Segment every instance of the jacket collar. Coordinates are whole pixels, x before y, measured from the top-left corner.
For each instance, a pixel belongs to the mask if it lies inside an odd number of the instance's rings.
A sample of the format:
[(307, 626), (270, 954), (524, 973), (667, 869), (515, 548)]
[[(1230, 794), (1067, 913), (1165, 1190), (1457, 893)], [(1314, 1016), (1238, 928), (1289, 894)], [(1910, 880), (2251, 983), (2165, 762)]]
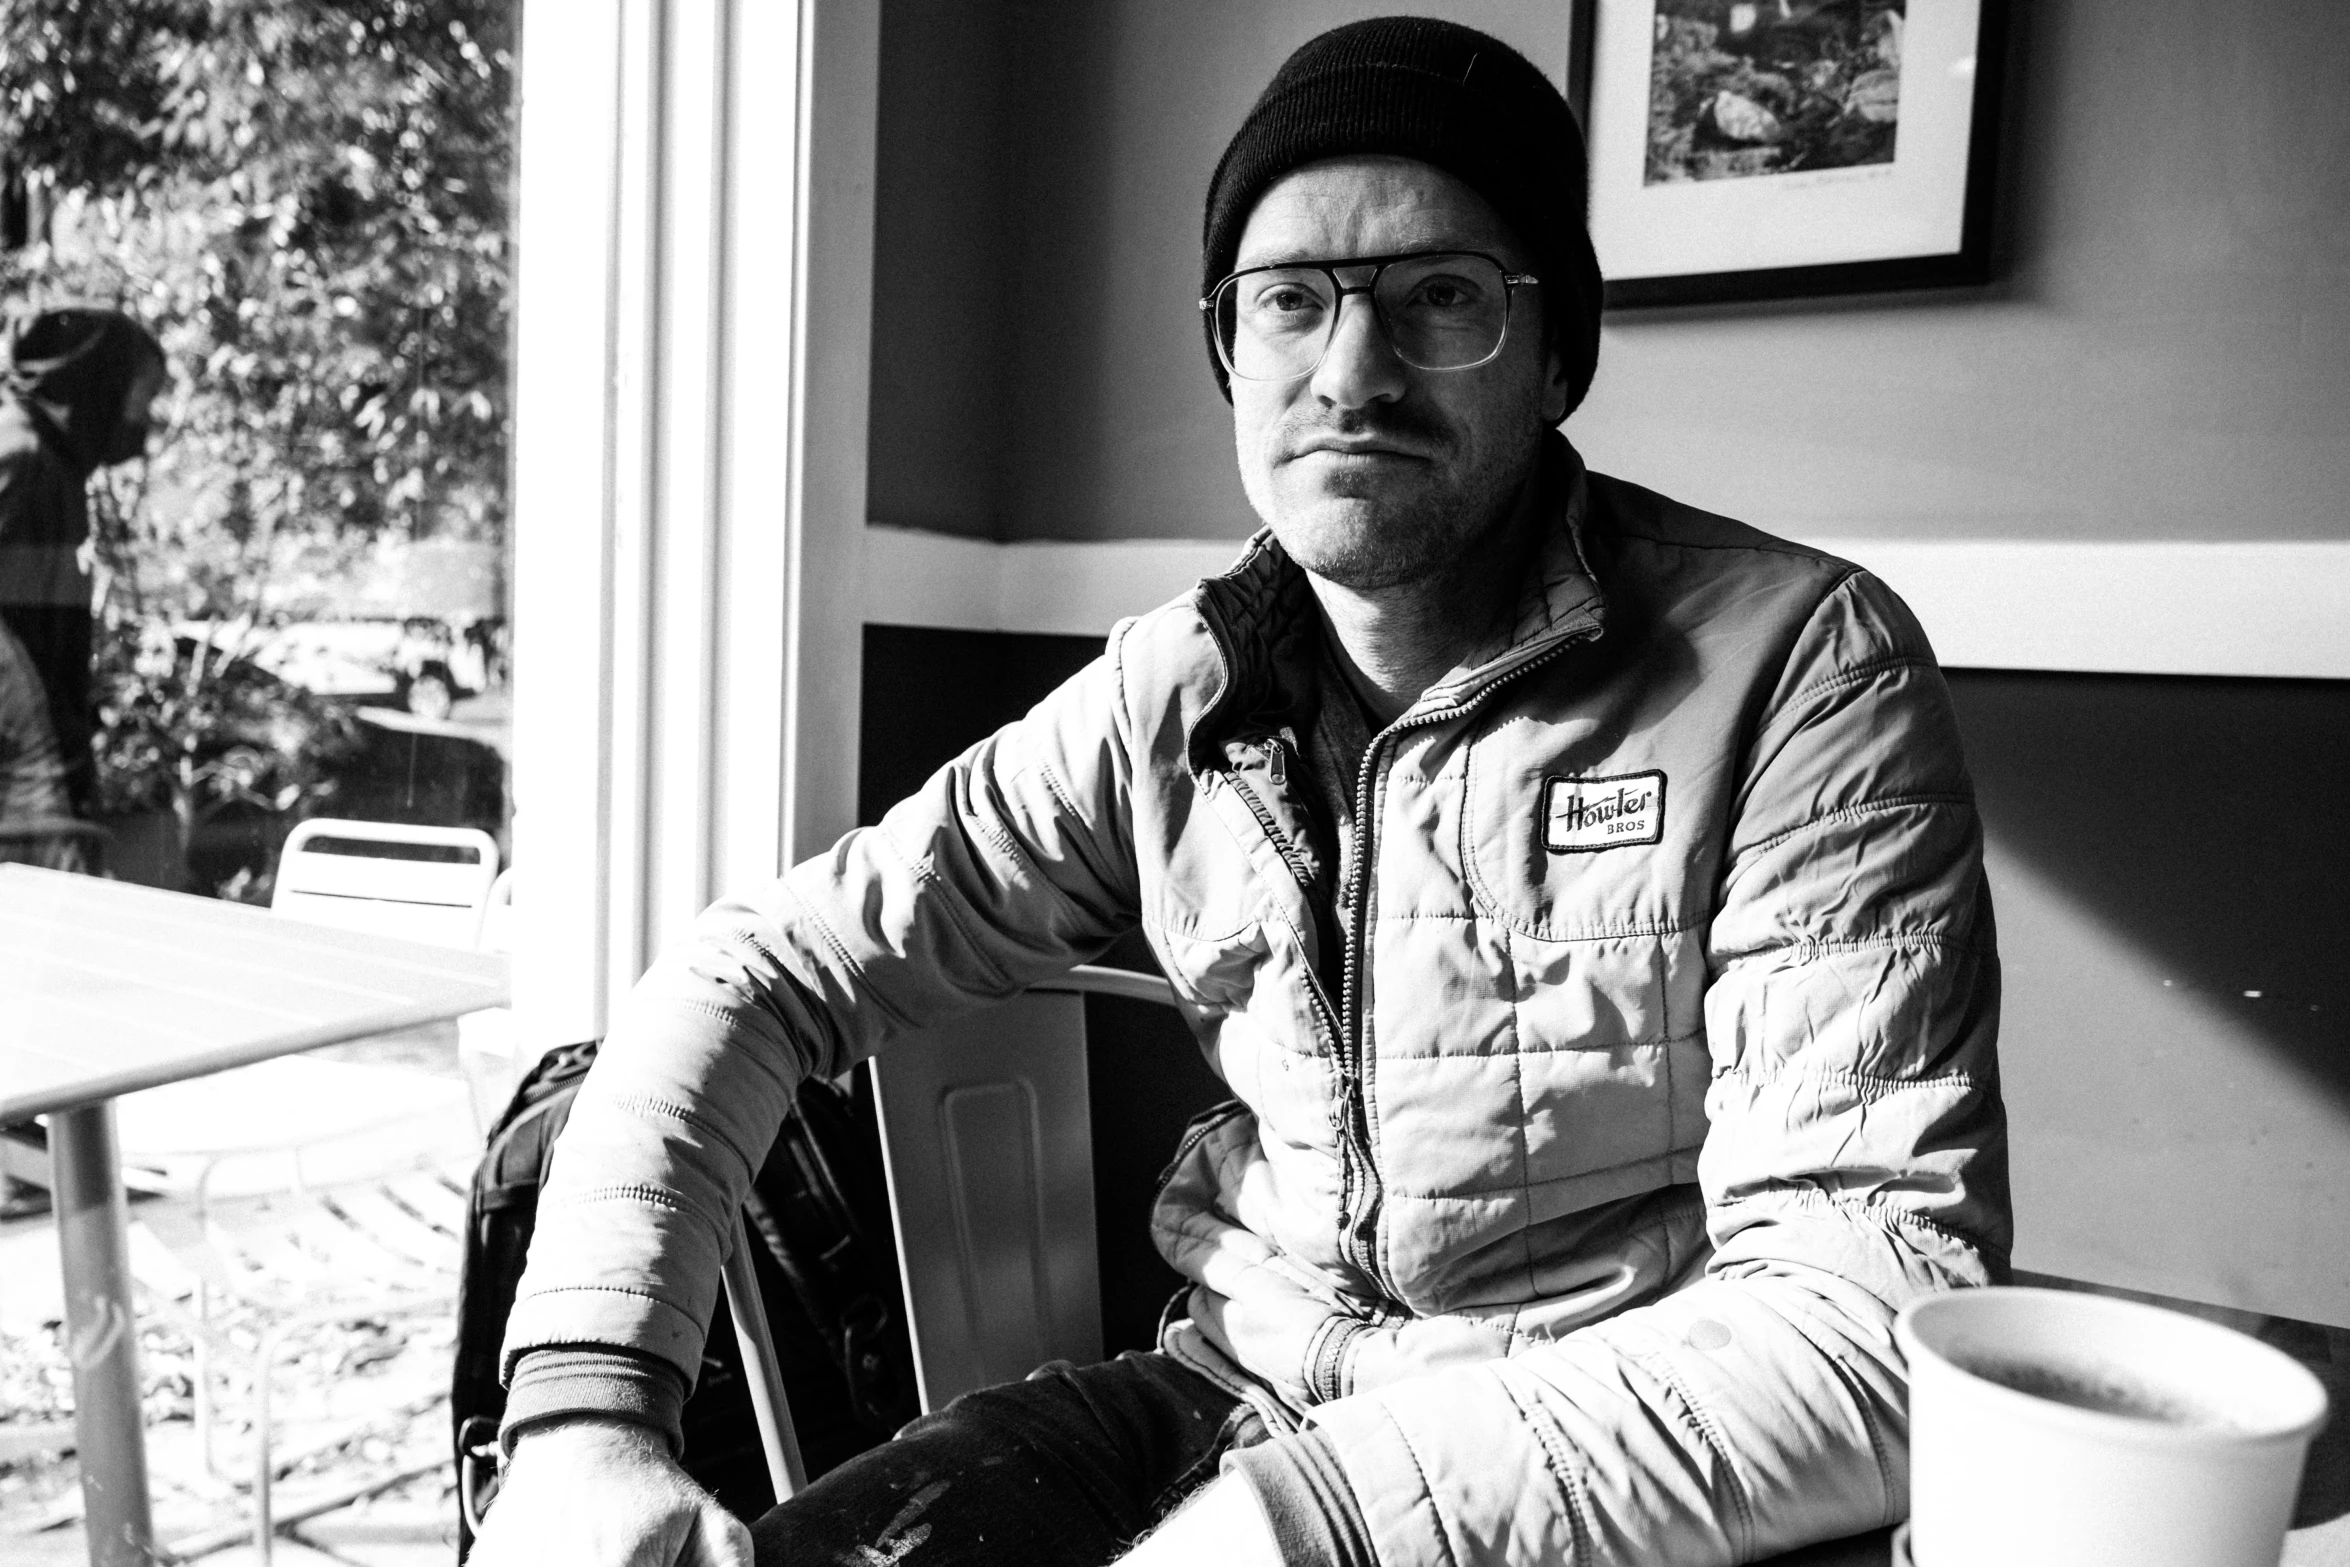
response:
[[(1545, 441), (1540, 478), (1552, 521), (1528, 570), (1509, 632), (1432, 685), (1404, 717), (1434, 716), (1466, 706), (1495, 684), (1571, 640), (1595, 638), (1604, 627), (1606, 602), (1584, 546), (1590, 511), (1589, 472), (1564, 436), (1554, 432)], [(1283, 644), (1315, 626), (1319, 615), (1306, 574), (1286, 554), (1268, 527), (1257, 531), (1231, 569), (1198, 585), (1193, 599), (1223, 659), (1226, 679), (1187, 735), (1186, 753), (1195, 771), (1212, 768), (1224, 727), (1253, 710), (1269, 689)]]

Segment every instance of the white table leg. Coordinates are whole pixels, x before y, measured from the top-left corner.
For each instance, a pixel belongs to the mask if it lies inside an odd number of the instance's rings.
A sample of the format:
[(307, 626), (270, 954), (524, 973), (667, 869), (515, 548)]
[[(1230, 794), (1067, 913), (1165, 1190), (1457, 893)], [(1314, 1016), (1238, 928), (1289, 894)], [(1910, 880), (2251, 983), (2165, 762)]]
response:
[(66, 1300), (67, 1349), (73, 1365), (78, 1440), (91, 1567), (148, 1567), (153, 1560), (153, 1538), (127, 1246), (127, 1205), (120, 1175), (114, 1104), (105, 1102), (52, 1114), (49, 1127), (54, 1211), (59, 1235)]

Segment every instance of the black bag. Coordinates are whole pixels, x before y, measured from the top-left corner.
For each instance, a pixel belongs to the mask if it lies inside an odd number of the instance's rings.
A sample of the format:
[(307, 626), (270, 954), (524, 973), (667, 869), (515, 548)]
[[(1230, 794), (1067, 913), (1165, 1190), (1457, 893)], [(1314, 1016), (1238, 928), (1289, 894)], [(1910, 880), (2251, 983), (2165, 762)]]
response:
[[(744, 1206), (757, 1275), (795, 1427), (810, 1478), (887, 1439), (916, 1413), (916, 1387), (878, 1137), (868, 1095), (853, 1098), (823, 1080), (804, 1083)], [(505, 1393), (498, 1376), (501, 1347), (535, 1224), (538, 1197), (551, 1152), (598, 1047), (591, 1041), (550, 1052), (534, 1066), (491, 1132), (470, 1193), (451, 1398), (460, 1513), (459, 1559), (462, 1563), (496, 1490)], [(683, 1468), (736, 1516), (752, 1521), (774, 1502), (726, 1300), (720, 1294), (696, 1384), (683, 1410)]]

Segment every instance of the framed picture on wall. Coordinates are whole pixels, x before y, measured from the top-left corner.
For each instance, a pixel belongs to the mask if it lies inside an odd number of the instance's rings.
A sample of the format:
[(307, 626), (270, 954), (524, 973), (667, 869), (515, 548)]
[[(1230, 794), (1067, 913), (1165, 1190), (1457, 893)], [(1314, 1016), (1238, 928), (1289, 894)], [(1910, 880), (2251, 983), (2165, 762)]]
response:
[(1612, 308), (1973, 284), (1987, 279), (2005, 0), (1574, 0), (1569, 95), (1585, 128), (1591, 160), (1590, 224)]

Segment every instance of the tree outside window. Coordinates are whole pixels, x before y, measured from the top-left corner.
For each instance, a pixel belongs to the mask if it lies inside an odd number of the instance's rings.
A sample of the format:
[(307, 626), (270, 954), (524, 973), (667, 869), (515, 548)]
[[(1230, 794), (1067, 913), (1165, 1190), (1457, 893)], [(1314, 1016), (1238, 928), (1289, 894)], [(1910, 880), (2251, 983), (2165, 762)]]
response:
[[(0, 11), (0, 143), (8, 157), (0, 299), (15, 310), (69, 302), (113, 305), (150, 326), (175, 371), (149, 460), (99, 472), (90, 497), (99, 586), (100, 792), (107, 813), (159, 835), (164, 880), (190, 863), (199, 890), (265, 897), (275, 842), (303, 814), (375, 815), (503, 827), (503, 778), (450, 741), (468, 776), (417, 789), (415, 751), (462, 701), (503, 684), (515, 9), (499, 0), (126, 0), (13, 0)], [(368, 775), (369, 753), (409, 746), (406, 790)], [(419, 721), (387, 728), (384, 708), (410, 708)]]

